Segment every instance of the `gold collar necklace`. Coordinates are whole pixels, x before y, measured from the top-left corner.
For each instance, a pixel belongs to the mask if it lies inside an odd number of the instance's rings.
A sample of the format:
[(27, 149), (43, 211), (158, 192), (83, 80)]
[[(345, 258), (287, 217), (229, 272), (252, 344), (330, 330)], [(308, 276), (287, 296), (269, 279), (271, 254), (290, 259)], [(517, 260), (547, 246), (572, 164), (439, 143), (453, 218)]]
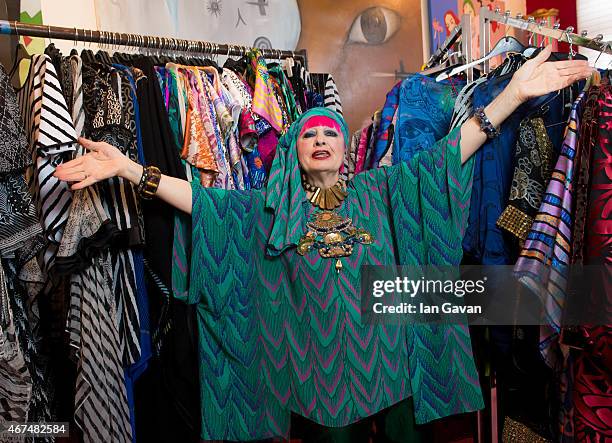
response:
[(313, 185), (308, 182), (305, 174), (302, 174), (302, 184), (304, 189), (309, 192), (313, 192), (309, 200), (314, 206), (324, 210), (332, 210), (339, 207), (348, 194), (346, 190), (346, 185), (343, 179), (339, 179), (336, 184), (329, 188), (325, 189), (320, 188)]

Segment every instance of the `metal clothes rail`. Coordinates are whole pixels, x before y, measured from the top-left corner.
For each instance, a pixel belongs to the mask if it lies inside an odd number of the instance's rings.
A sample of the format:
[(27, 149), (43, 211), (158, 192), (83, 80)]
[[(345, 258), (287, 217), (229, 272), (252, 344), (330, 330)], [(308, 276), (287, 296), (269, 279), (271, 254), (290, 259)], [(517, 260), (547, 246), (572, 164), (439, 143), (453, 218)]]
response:
[[(44, 25), (29, 24), (17, 21), (0, 20), (0, 34), (37, 37), (95, 43), (114, 46), (127, 46), (148, 49), (157, 49), (163, 51), (172, 51), (189, 53), (210, 54), (233, 56), (241, 56), (256, 48), (245, 46), (229, 44), (221, 44), (203, 41), (124, 33), (61, 27)], [(273, 59), (294, 58), (300, 60), (307, 69), (307, 55), (306, 50), (291, 51), (272, 49), (259, 49), (264, 58)]]
[[(592, 38), (587, 38), (587, 31), (584, 31), (579, 34), (574, 34), (574, 28), (570, 26), (564, 30), (560, 29), (560, 25), (556, 24), (553, 28), (544, 26), (543, 22), (536, 22), (535, 17), (529, 17), (524, 19), (522, 13), (513, 18), (510, 11), (506, 11), (503, 15), (498, 7), (495, 11), (491, 11), (484, 6), (480, 11), (480, 44), (481, 54), (487, 54), (491, 49), (491, 43), (490, 39), (491, 33), (491, 22), (497, 22), (507, 27), (511, 27), (530, 32), (534, 35), (540, 35), (553, 38), (561, 42), (567, 42), (570, 46), (570, 52), (572, 56), (576, 54), (573, 49), (574, 46), (583, 47), (604, 53), (612, 55), (612, 42), (603, 41), (603, 36), (600, 34)], [(489, 64), (487, 60), (484, 64), (484, 72), (489, 73)]]

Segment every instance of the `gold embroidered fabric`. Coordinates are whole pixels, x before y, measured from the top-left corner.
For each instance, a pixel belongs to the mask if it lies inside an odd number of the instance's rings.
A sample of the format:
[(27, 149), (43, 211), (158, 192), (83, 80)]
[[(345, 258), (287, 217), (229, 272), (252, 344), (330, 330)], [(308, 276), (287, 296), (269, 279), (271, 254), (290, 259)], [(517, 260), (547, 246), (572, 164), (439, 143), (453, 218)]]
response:
[(547, 133), (543, 119), (539, 117), (527, 118), (522, 121), (519, 130), (519, 136), (515, 150), (515, 167), (508, 205), (504, 210), (497, 221), (499, 227), (508, 231), (521, 240), (525, 240), (533, 222), (533, 218), (537, 213), (550, 178), (553, 152), (553, 147)]

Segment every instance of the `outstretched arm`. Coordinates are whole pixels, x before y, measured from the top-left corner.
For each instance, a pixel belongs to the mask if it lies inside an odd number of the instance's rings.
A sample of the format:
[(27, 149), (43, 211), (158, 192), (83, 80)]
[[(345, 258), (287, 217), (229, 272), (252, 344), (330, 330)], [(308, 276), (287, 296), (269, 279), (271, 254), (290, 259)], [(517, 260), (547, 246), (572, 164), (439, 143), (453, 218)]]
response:
[[(508, 85), (485, 109), (485, 113), (493, 125), (497, 128), (507, 118), (524, 102), (531, 98), (541, 96), (564, 88), (579, 80), (587, 78), (592, 74), (594, 69), (589, 66), (587, 61), (577, 60), (550, 62), (546, 62), (552, 51), (552, 47), (548, 46), (538, 56), (528, 61), (516, 72)], [(472, 117), (461, 126), (461, 146), (462, 162), (464, 162), (486, 142), (486, 136), (480, 129), (480, 125), (476, 118)]]
[[(54, 174), (58, 179), (69, 182), (76, 182), (71, 186), (72, 190), (82, 189), (95, 183), (116, 176), (123, 177), (137, 186), (143, 173), (143, 166), (131, 160), (118, 149), (105, 142), (95, 142), (80, 137), (79, 143), (89, 151), (87, 154), (58, 166)], [(162, 174), (156, 196), (181, 211), (191, 214), (192, 208), (192, 190), (189, 182)]]

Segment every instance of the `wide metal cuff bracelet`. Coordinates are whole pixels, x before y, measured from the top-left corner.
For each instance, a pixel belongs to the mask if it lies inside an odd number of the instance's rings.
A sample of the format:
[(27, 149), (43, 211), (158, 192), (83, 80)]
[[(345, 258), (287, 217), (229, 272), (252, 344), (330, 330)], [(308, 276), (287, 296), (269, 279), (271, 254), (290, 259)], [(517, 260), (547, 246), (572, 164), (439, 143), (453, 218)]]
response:
[(474, 115), (478, 119), (480, 124), (480, 128), (486, 135), (488, 139), (492, 139), (498, 136), (500, 133), (493, 125), (489, 119), (486, 115), (484, 111), (484, 107), (478, 107), (475, 111)]
[(157, 191), (161, 177), (161, 172), (157, 167), (153, 166), (148, 166), (143, 169), (143, 174), (140, 181), (138, 186), (137, 191), (140, 197), (145, 200), (152, 199)]

